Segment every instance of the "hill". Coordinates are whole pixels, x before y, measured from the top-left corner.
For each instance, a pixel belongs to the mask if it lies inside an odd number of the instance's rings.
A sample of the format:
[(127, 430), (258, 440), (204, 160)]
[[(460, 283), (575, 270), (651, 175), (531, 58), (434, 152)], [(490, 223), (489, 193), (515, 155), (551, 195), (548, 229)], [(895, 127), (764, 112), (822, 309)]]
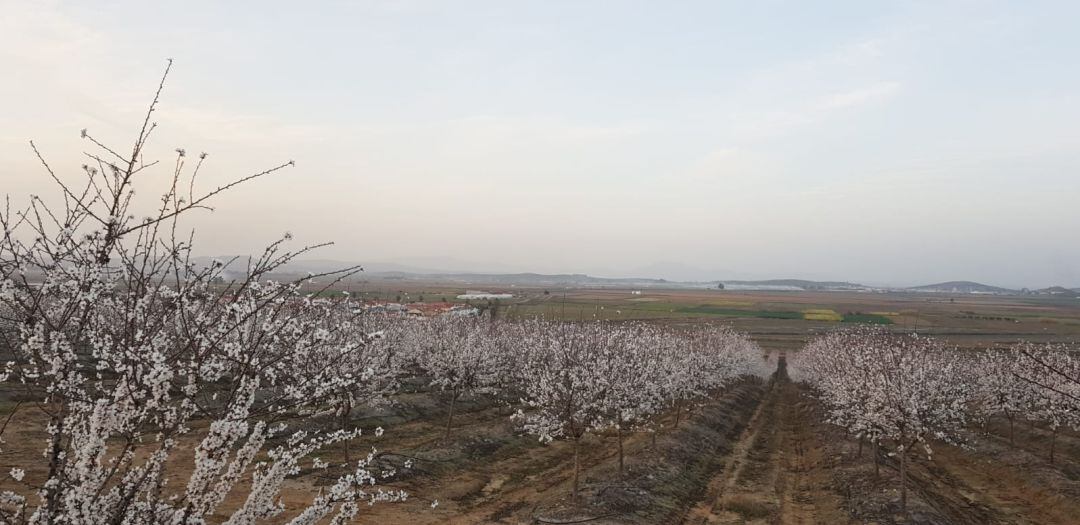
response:
[(823, 291), (868, 290), (868, 287), (857, 283), (830, 281), (815, 281), (796, 279), (773, 279), (769, 280), (730, 280), (720, 281), (729, 289), (792, 290)]
[[(493, 271), (481, 272), (461, 271), (391, 263), (364, 264), (364, 270), (357, 279), (390, 280), (435, 281), (487, 286), (506, 285), (533, 287), (631, 288), (714, 289), (721, 284), (727, 290), (764, 291), (899, 291), (929, 293), (980, 294), (1008, 295), (1022, 293), (1015, 290), (969, 281), (951, 281), (906, 288), (896, 288), (885, 286), (872, 286), (846, 281), (818, 281), (802, 279), (773, 279), (755, 280), (727, 279), (675, 280), (651, 277), (598, 277), (580, 273), (548, 274), (525, 272), (518, 273)], [(320, 273), (355, 266), (354, 262), (311, 259), (291, 261), (274, 274), (279, 278), (292, 278), (309, 272)], [(1025, 293), (1073, 297), (1080, 296), (1080, 288), (1053, 287)], [(242, 274), (248, 260), (245, 256), (239, 258), (230, 266), (227, 279)], [(199, 265), (209, 264), (211, 257), (197, 257), (192, 261)], [(228, 262), (233, 257), (217, 257)]]
[(1048, 295), (1060, 297), (1080, 297), (1080, 290), (1074, 289), (1070, 289), (1060, 286), (1052, 286), (1050, 287), (1034, 291), (1035, 294), (1042, 295)]
[(938, 293), (975, 294), (1013, 294), (1018, 292), (1012, 290), (970, 281), (951, 281), (908, 288), (906, 290), (919, 292)]
[(653, 278), (609, 278), (578, 274), (498, 273), (494, 274), (480, 273), (421, 273), (399, 272), (369, 272), (367, 276), (377, 279), (395, 279), (434, 280), (479, 285), (563, 286), (572, 287), (590, 287), (601, 288), (605, 287), (676, 288), (717, 288), (721, 284), (728, 290), (802, 291), (835, 291), (866, 290), (870, 288), (857, 283), (790, 279), (782, 279), (751, 281), (745, 280), (677, 281)]
[(607, 278), (595, 277), (583, 274), (549, 274), (527, 273), (488, 274), (484, 273), (423, 273), (401, 272), (377, 272), (366, 272), (365, 276), (372, 278), (400, 280), (404, 279), (423, 280), (431, 280), (469, 284), (492, 284), (534, 286), (571, 286), (575, 287), (636, 286), (651, 287), (662, 286), (686, 287), (687, 283), (672, 282), (661, 279), (639, 278)]

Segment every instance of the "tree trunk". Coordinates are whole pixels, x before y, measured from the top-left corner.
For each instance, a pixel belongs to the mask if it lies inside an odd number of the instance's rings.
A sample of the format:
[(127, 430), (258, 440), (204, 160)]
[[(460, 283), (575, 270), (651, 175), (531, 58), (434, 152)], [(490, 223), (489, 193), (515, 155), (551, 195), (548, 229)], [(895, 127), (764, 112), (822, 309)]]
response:
[(622, 478), (624, 471), (624, 454), (623, 439), (622, 420), (620, 415), (618, 419), (617, 428), (618, 449), (619, 469), (619, 477)]
[(574, 438), (574, 465), (573, 480), (572, 497), (575, 502), (578, 500), (579, 486), (579, 477), (580, 469), (579, 452), (580, 436)]
[(1052, 431), (1050, 450), (1049, 459), (1052, 466), (1055, 461), (1055, 456), (1056, 440), (1058, 433), (1058, 429), (1056, 426)]
[[(57, 429), (50, 438), (48, 479), (55, 479), (63, 467), (62, 463), (64, 459), (63, 449), (61, 443), (67, 409), (66, 404), (61, 406), (61, 412), (52, 418), (52, 423)], [(45, 485), (42, 491), (41, 499), (46, 502), (44, 515), (51, 521), (55, 519), (57, 509), (60, 503), (59, 490), (54, 486)]]
[(674, 428), (678, 428), (680, 420), (681, 410), (681, 401), (677, 401), (675, 404), (675, 411)]
[(456, 387), (452, 392), (452, 396), (448, 416), (446, 430), (445, 435), (445, 439), (449, 441), (451, 434), (452, 424), (456, 400), (458, 396), (458, 391)]
[(901, 493), (901, 510), (906, 512), (907, 502), (906, 473), (906, 462), (907, 450), (905, 449), (900, 452), (900, 471)]
[[(341, 419), (341, 429), (344, 433), (348, 431), (349, 413), (350, 412), (347, 407), (343, 412)], [(346, 463), (350, 462), (349, 439), (343, 440), (344, 454), (344, 458)]]
[(858, 444), (858, 457), (862, 459), (863, 452), (864, 440), (864, 436), (860, 434)]
[(1010, 432), (1010, 446), (1015, 447), (1014, 434), (1015, 436), (1014, 425), (1014, 417), (1010, 416), (1009, 418)]
[(873, 444), (873, 450), (875, 473), (875, 477), (880, 477), (879, 458), (879, 442), (875, 440)]

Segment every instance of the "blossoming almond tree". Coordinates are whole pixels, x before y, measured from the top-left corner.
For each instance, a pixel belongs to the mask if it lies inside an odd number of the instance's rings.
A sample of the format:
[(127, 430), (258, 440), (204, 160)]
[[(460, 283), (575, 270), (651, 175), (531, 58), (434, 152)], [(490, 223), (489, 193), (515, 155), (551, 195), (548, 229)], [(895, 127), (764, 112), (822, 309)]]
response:
[[(350, 301), (335, 302), (324, 299), (314, 299), (313, 303), (319, 305), (325, 317), (320, 321), (337, 327), (333, 334), (349, 349), (345, 356), (319, 355), (314, 359), (297, 362), (290, 375), (297, 378), (321, 377), (329, 374), (338, 378), (337, 384), (327, 396), (325, 404), (317, 404), (298, 412), (314, 417), (331, 411), (338, 419), (341, 432), (351, 432), (350, 419), (354, 408), (386, 405), (391, 402), (391, 396), (399, 390), (403, 362), (400, 352), (402, 325), (394, 320), (380, 315), (357, 316)], [(349, 439), (342, 441), (346, 463), (350, 460)], [(354, 344), (359, 339), (364, 344)]]
[(598, 374), (606, 383), (606, 395), (601, 399), (603, 416), (599, 426), (616, 429), (618, 456), (618, 470), (620, 477), (624, 472), (624, 432), (628, 430), (645, 426), (663, 406), (659, 401), (661, 397), (656, 391), (659, 386), (658, 376), (660, 355), (654, 342), (658, 338), (663, 336), (661, 330), (639, 324), (635, 324), (606, 330), (606, 335), (598, 342), (601, 353), (597, 362)]
[(600, 400), (604, 407), (603, 426), (617, 429), (619, 473), (624, 473), (623, 433), (628, 429), (647, 429), (655, 433), (656, 419), (668, 405), (674, 406), (677, 418), (683, 407), (706, 398), (739, 377), (766, 375), (760, 349), (748, 338), (729, 329), (710, 326), (685, 330), (664, 329), (642, 324), (604, 325), (606, 333), (600, 344), (599, 375), (607, 384), (604, 397)]
[(844, 429), (859, 439), (859, 455), (861, 456), (863, 443), (868, 440), (872, 445), (876, 471), (878, 471), (878, 448), (883, 432), (873, 416), (880, 410), (881, 399), (863, 395), (870, 387), (871, 378), (868, 374), (854, 375), (850, 373), (834, 374), (834, 370), (854, 371), (864, 369), (867, 365), (863, 362), (869, 354), (862, 346), (874, 344), (874, 336), (861, 331), (836, 331), (812, 340), (796, 354), (788, 357), (790, 375), (815, 387), (814, 393), (829, 407), (828, 421)]
[(1032, 420), (1045, 422), (1051, 430), (1051, 445), (1048, 458), (1052, 464), (1055, 460), (1055, 451), (1058, 434), (1061, 428), (1070, 427), (1080, 431), (1080, 356), (1075, 352), (1059, 345), (1038, 346), (1021, 342), (1013, 351), (1016, 358), (1015, 375), (1021, 385), (1030, 396), (1029, 409), (1026, 417)]
[(936, 340), (915, 336), (891, 334), (882, 330), (864, 329), (841, 336), (828, 336), (799, 353), (799, 362), (804, 374), (814, 385), (829, 409), (831, 420), (857, 432), (869, 432), (872, 440), (889, 445), (900, 462), (901, 507), (906, 509), (907, 495), (906, 470), (908, 454), (915, 445), (922, 445), (927, 454), (931, 454), (930, 439), (959, 444), (968, 415), (967, 410), (973, 396), (974, 388), (964, 365), (965, 360)]
[(993, 416), (1002, 416), (1009, 422), (1009, 445), (1015, 445), (1015, 425), (1016, 419), (1032, 412), (1038, 391), (1035, 386), (1023, 380), (1020, 376), (1023, 372), (1021, 365), (1022, 349), (992, 349), (972, 360), (971, 364), (973, 368), (976, 387), (974, 409), (986, 425)]
[(547, 443), (557, 438), (568, 439), (574, 444), (574, 467), (572, 497), (578, 498), (580, 471), (580, 441), (585, 434), (601, 425), (604, 411), (603, 401), (607, 395), (607, 380), (599, 373), (602, 369), (599, 365), (601, 354), (599, 343), (603, 336), (601, 326), (597, 323), (582, 324), (537, 322), (530, 326), (537, 331), (529, 337), (530, 344), (535, 345), (528, 362), (524, 363), (527, 376), (531, 378), (526, 386), (524, 403), (528, 411), (519, 410), (517, 416), (525, 421), (525, 429)]
[[(283, 238), (249, 261), (243, 279), (223, 285), (227, 263), (199, 266), (192, 261), (192, 236), (181, 236), (180, 218), (209, 206), (214, 195), (292, 165), (288, 162), (200, 194), (195, 189), (205, 153), (193, 161), (179, 148), (157, 204), (136, 198), (135, 186), (151, 183), (156, 163), (143, 160), (164, 78), (131, 149), (127, 154), (102, 144), (84, 129), (82, 137), (93, 146), (79, 184), (59, 174), (39, 155), (60, 196), (53, 203), (34, 196), (26, 206), (13, 208), (9, 199), (0, 217), (0, 350), (11, 357), (2, 379), (18, 386), (47, 434), (43, 452), (48, 467), (43, 479), (23, 478), (27, 491), (0, 494), (0, 520), (6, 523), (203, 523), (208, 515), (224, 513), (229, 524), (254, 523), (280, 515), (285, 509), (279, 498), (283, 480), (299, 471), (299, 461), (321, 447), (356, 436), (360, 431), (320, 433), (301, 426), (305, 412), (351, 390), (368, 378), (336, 373), (368, 342), (333, 313), (334, 304), (301, 294), (302, 282), (273, 282), (269, 275), (309, 248), (286, 252)], [(343, 523), (358, 512), (358, 502), (403, 499), (404, 493), (372, 489), (377, 476), (363, 460), (310, 502), (290, 523), (311, 524), (331, 516), (332, 523)], [(333, 281), (349, 272), (312, 277)], [(136, 209), (152, 207), (150, 214), (136, 219)], [(186, 446), (194, 449), (190, 462), (180, 453)], [(319, 361), (321, 370), (305, 365)]]
[(450, 316), (414, 324), (413, 339), (416, 343), (413, 350), (415, 359), (421, 368), (431, 379), (431, 384), (451, 393), (445, 435), (448, 440), (451, 434), (456, 403), (461, 396), (486, 390), (496, 383), (495, 376), (498, 370), (498, 331), (487, 322), (481, 322), (473, 318)]
[(752, 371), (746, 352), (760, 354), (755, 345), (744, 346), (738, 335), (726, 328), (705, 327), (690, 330), (670, 331), (661, 345), (666, 347), (661, 364), (661, 390), (675, 413), (674, 426), (678, 426), (683, 414), (696, 403), (707, 398), (734, 378)]
[(611, 428), (617, 431), (620, 475), (624, 468), (623, 433), (624, 429), (652, 427), (656, 417), (674, 401), (676, 410), (694, 401), (701, 401), (736, 377), (760, 371), (761, 352), (753, 342), (729, 330), (709, 327), (691, 330), (676, 330), (630, 324), (533, 322), (526, 325), (521, 341), (532, 348), (523, 353), (524, 407), (517, 416), (525, 421), (525, 429), (546, 442), (559, 438), (570, 440), (574, 445), (575, 471), (572, 493), (576, 499), (579, 488), (581, 439), (589, 432)]

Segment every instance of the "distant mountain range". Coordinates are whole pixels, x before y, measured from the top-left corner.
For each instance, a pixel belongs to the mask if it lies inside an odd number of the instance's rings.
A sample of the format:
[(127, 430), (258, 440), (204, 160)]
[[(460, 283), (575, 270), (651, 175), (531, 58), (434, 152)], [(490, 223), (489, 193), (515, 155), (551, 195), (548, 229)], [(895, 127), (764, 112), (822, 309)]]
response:
[(937, 293), (970, 294), (1015, 295), (1036, 295), (1070, 297), (1080, 297), (1080, 289), (1071, 289), (1059, 286), (1054, 286), (1036, 290), (1017, 290), (997, 287), (969, 281), (951, 281), (940, 283), (908, 288), (907, 290), (918, 292)]
[(373, 278), (395, 280), (407, 279), (458, 282), (465, 284), (486, 285), (560, 286), (603, 287), (624, 287), (631, 286), (654, 287), (662, 286), (685, 287), (698, 283), (679, 282), (648, 278), (609, 278), (595, 277), (583, 274), (549, 274), (527, 273), (490, 274), (476, 273), (415, 273), (390, 271), (392, 272), (365, 272), (366, 276)]
[[(1036, 290), (1016, 290), (969, 281), (953, 281), (910, 287), (871, 286), (845, 281), (819, 281), (799, 279), (737, 280), (673, 280), (654, 278), (608, 278), (591, 276), (586, 274), (494, 273), (451, 271), (397, 264), (373, 264), (353, 278), (360, 279), (398, 281), (404, 280), (448, 282), (479, 286), (494, 287), (504, 286), (549, 287), (716, 289), (722, 285), (726, 290), (791, 291), (842, 291), (940, 293), (945, 294), (1035, 295), (1070, 297), (1080, 297), (1080, 289), (1057, 286)], [(309, 272), (318, 273), (354, 266), (355, 263), (327, 260), (302, 260), (289, 263), (277, 274), (299, 276)], [(231, 272), (243, 271), (246, 256)], [(209, 263), (212, 258), (200, 257), (197, 261)], [(218, 257), (224, 261), (232, 257)]]
[(549, 274), (527, 273), (493, 274), (467, 273), (441, 273), (419, 274), (404, 272), (371, 272), (364, 274), (374, 279), (386, 279), (395, 280), (406, 279), (446, 281), (474, 285), (557, 286), (592, 287), (601, 288), (605, 287), (678, 288), (719, 288), (722, 283), (724, 289), (737, 290), (807, 291), (814, 290), (869, 290), (870, 288), (856, 283), (842, 282), (801, 280), (797, 279), (700, 281), (679, 281), (651, 278), (612, 278), (596, 277), (583, 274)]
[(1041, 295), (1048, 295), (1068, 297), (1080, 297), (1080, 288), (1069, 289), (1059, 286), (1054, 286), (1036, 291), (1034, 292)]
[(795, 279), (773, 279), (771, 280), (731, 280), (717, 281), (718, 285), (721, 281), (727, 289), (752, 288), (758, 289), (765, 288), (783, 288), (799, 290), (868, 290), (870, 287), (855, 283), (831, 281), (818, 281)]
[(882, 287), (842, 281), (819, 281), (796, 279), (683, 281), (649, 278), (607, 278), (590, 276), (585, 274), (554, 274), (520, 273), (498, 274), (460, 273), (371, 272), (363, 274), (372, 279), (440, 281), (491, 287), (504, 286), (612, 288), (721, 289), (736, 291), (845, 291), (1004, 295), (1042, 295), (1072, 297), (1080, 297), (1080, 289), (1068, 289), (1060, 286), (1037, 290), (1015, 290), (968, 281), (953, 281), (914, 287)]

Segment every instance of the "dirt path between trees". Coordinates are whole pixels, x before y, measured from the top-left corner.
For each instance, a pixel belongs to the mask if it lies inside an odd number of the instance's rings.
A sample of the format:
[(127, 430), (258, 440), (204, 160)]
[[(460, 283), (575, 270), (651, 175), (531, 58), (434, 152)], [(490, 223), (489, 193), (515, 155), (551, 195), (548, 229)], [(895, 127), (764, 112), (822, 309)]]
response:
[(784, 409), (779, 421), (781, 434), (779, 446), (775, 450), (779, 457), (777, 463), (777, 492), (780, 498), (780, 510), (778, 522), (785, 524), (822, 523), (843, 523), (851, 521), (848, 515), (843, 509), (843, 497), (832, 488), (831, 469), (827, 445), (823, 440), (827, 438), (817, 414), (812, 410), (813, 401), (804, 397), (800, 388), (785, 380), (782, 385), (780, 406)]
[(728, 457), (722, 470), (708, 485), (705, 497), (691, 508), (683, 522), (687, 524), (711, 523), (711, 518), (724, 508), (724, 497), (733, 492), (746, 465), (751, 461), (750, 456), (752, 448), (759, 438), (761, 433), (766, 426), (762, 421), (766, 413), (775, 403), (775, 393), (777, 386), (775, 382), (770, 384), (769, 390), (765, 398), (758, 406), (745, 429)]
[(814, 523), (847, 523), (851, 521), (843, 510), (843, 497), (832, 491), (822, 436), (813, 421), (808, 405), (811, 401), (802, 397), (800, 389), (782, 374), (778, 374), (723, 469), (711, 482), (705, 498), (690, 510), (684, 524), (741, 523), (774, 523), (791, 524)]

